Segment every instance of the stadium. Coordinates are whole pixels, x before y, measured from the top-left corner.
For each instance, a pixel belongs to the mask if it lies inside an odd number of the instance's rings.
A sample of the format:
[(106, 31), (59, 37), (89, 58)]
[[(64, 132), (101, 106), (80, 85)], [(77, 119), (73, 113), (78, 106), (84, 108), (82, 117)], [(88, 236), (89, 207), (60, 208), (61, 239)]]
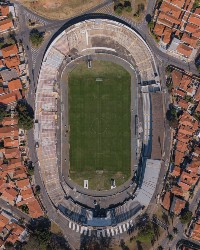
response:
[(134, 219), (146, 210), (154, 196), (161, 166), (164, 127), (159, 118), (163, 117), (162, 108), (162, 95), (157, 67), (151, 50), (144, 40), (132, 29), (119, 21), (103, 18), (87, 18), (71, 25), (60, 32), (49, 45), (44, 56), (39, 75), (35, 103), (35, 126), (34, 135), (37, 146), (37, 152), (40, 174), (47, 193), (54, 207), (61, 213), (66, 224), (75, 233), (90, 236), (94, 234), (98, 237), (111, 237), (127, 231), (134, 223)]

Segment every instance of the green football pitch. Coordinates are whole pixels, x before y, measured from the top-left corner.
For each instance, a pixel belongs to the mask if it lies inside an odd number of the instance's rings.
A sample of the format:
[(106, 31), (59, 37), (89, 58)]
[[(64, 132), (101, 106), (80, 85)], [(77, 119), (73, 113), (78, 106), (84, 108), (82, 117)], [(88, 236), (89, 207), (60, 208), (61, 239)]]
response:
[(84, 61), (79, 64), (69, 73), (68, 80), (69, 102), (69, 120), (70, 166), (70, 178), (83, 187), (84, 180), (88, 180), (89, 189), (102, 190), (107, 190), (111, 188), (111, 178), (114, 178), (118, 187), (130, 177), (131, 159), (131, 135), (130, 122), (131, 116), (130, 112), (131, 92), (131, 76), (124, 68), (111, 62), (103, 61), (92, 61), (92, 68), (88, 68), (87, 64)]

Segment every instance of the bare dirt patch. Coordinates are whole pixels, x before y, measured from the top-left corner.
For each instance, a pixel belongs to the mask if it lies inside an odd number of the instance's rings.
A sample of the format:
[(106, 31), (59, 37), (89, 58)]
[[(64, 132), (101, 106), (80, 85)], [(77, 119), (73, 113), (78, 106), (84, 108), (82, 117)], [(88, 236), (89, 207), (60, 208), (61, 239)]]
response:
[(37, 0), (33, 1), (27, 0), (19, 0), (19, 2), (23, 5), (36, 13), (41, 16), (51, 19), (65, 19), (82, 13), (85, 11), (94, 7), (100, 3), (104, 1), (102, 0), (52, 0)]

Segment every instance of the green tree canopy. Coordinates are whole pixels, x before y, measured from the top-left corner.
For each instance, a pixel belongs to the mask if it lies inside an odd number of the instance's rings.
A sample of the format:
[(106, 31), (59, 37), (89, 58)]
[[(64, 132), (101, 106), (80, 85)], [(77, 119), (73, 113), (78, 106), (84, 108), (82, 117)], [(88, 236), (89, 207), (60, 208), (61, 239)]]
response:
[(22, 205), (18, 207), (25, 213), (29, 214), (29, 209), (27, 205), (25, 204)]
[(175, 227), (173, 227), (173, 233), (176, 234), (178, 233), (178, 229)]
[(129, 1), (125, 1), (124, 4), (124, 8), (126, 12), (131, 12), (132, 10), (131, 2)]
[(18, 117), (18, 123), (19, 127), (23, 129), (28, 130), (32, 128), (33, 128), (34, 120), (34, 113), (32, 107), (24, 100), (19, 100), (17, 104), (16, 111), (17, 109)]
[(167, 238), (171, 241), (173, 240), (173, 235), (172, 234), (168, 234)]
[(152, 241), (155, 235), (154, 234), (153, 228), (152, 228), (150, 224), (148, 224), (144, 229), (140, 230), (139, 234), (138, 232), (137, 240), (139, 240), (141, 242), (147, 243)]
[(192, 212), (188, 210), (184, 210), (181, 214), (180, 220), (182, 224), (186, 224), (190, 222), (192, 218)]
[(124, 7), (122, 4), (118, 4), (114, 6), (114, 10), (117, 15), (121, 15), (123, 11)]
[(13, 19), (13, 15), (12, 12), (9, 12), (7, 16), (8, 18), (12, 20)]
[(178, 126), (178, 113), (176, 109), (173, 105), (174, 104), (170, 104), (169, 107), (169, 108), (166, 113), (166, 117), (169, 122), (170, 127), (175, 128), (179, 127)]
[(32, 45), (37, 47), (41, 45), (41, 44), (44, 40), (44, 33), (40, 32), (36, 29), (32, 29), (30, 33), (29, 38), (32, 44)]
[(47, 250), (45, 249), (52, 250), (69, 250), (70, 248), (67, 241), (65, 239), (61, 233), (56, 234), (51, 232), (51, 222), (46, 218), (42, 218), (34, 220), (33, 220), (27, 225), (31, 233), (30, 232), (30, 237), (27, 243), (22, 246), (22, 250), (33, 250), (37, 249), (38, 250)]
[(154, 27), (154, 23), (152, 20), (149, 22), (148, 23), (149, 30), (150, 28), (152, 30)]

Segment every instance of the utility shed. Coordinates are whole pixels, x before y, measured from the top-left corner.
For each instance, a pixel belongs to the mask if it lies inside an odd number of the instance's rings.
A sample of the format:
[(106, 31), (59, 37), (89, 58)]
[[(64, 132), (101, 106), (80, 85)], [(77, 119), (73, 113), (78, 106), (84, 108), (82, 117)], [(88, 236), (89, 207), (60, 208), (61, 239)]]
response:
[(152, 108), (152, 146), (151, 159), (158, 160), (160, 160), (162, 157), (163, 151), (163, 147), (164, 127), (164, 123), (163, 104), (163, 97), (161, 92), (157, 92), (155, 93), (150, 93)]

